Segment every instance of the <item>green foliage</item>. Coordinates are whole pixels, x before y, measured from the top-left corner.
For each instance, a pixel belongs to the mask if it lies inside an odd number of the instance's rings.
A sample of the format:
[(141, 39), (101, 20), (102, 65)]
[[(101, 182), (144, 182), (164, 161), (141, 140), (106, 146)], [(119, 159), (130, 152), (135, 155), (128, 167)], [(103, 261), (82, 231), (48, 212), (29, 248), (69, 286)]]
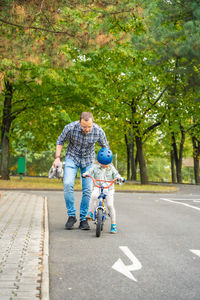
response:
[[(139, 35), (132, 35), (132, 42), (141, 49), (149, 48), (154, 50), (157, 55), (153, 62), (157, 64), (162, 64), (171, 60), (179, 60), (179, 65), (177, 70), (176, 68), (176, 73), (187, 75), (187, 82), (188, 88), (198, 88), (200, 81), (199, 73), (200, 47), (200, 33), (199, 2), (194, 0), (190, 1), (176, 1), (174, 0), (168, 1), (155, 0), (150, 5), (148, 1), (143, 2), (142, 4), (145, 8), (145, 17), (144, 21), (146, 25), (145, 33)], [(194, 71), (194, 65), (196, 70), (196, 74)], [(195, 78), (195, 82), (190, 79)]]
[[(12, 155), (16, 157), (26, 151), (28, 163), (37, 165), (37, 172), (42, 173), (40, 168), (46, 156), (49, 165), (57, 137), (67, 123), (78, 119), (81, 112), (89, 110), (93, 112), (96, 122), (105, 130), (111, 148), (118, 158), (118, 168), (123, 175), (126, 171), (126, 147), (124, 135), (128, 135), (130, 140), (135, 141), (136, 136), (142, 138), (150, 179), (157, 180), (165, 179), (169, 169), (162, 168), (162, 164), (168, 166), (171, 147), (171, 133), (175, 133), (177, 144), (181, 140), (180, 129), (182, 127), (187, 135), (184, 154), (192, 153), (192, 146), (188, 140), (191, 134), (199, 138), (200, 134), (199, 118), (200, 54), (200, 13), (198, 1), (163, 1), (159, 0), (141, 1), (53, 1), (48, 0), (43, 2), (31, 1), (4, 1), (4, 6), (0, 6), (1, 14), (1, 45), (0, 54), (3, 58), (0, 62), (0, 111), (1, 117), (6, 93), (5, 86), (6, 79), (13, 86), (12, 111), (13, 120), (9, 135)], [(42, 169), (47, 168), (45, 164)]]

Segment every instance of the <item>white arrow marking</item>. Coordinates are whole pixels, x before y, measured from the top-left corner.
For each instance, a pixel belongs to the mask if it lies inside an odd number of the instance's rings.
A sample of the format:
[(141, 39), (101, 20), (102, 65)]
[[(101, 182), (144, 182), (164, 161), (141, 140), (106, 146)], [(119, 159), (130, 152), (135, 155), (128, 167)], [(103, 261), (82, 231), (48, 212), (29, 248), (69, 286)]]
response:
[(190, 249), (190, 251), (200, 257), (200, 250), (196, 250)]
[(130, 279), (136, 281), (137, 283), (137, 279), (132, 275), (130, 271), (134, 271), (138, 270), (142, 268), (142, 266), (140, 262), (129, 249), (127, 246), (120, 246), (119, 248), (123, 251), (126, 256), (131, 260), (132, 264), (130, 265), (125, 265), (121, 259), (120, 258), (116, 261), (112, 267), (115, 270), (121, 273)]

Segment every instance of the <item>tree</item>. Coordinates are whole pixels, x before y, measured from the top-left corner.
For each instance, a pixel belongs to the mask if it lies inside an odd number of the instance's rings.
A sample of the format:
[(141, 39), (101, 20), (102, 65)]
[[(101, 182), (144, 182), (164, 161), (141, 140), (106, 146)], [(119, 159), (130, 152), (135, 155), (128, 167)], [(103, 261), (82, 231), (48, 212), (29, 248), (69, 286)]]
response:
[[(52, 97), (55, 96), (56, 100), (65, 104), (65, 95), (55, 95), (55, 91), (51, 88), (48, 92), (44, 83), (46, 75), (44, 69), (52, 75), (57, 83), (52, 85), (58, 88), (64, 90), (64, 84), (68, 89), (68, 99), (85, 103), (87, 100), (87, 96), (81, 89), (74, 85), (72, 76), (70, 79), (71, 86), (63, 82), (63, 78), (60, 78), (60, 86), (57, 79), (58, 69), (62, 72), (64, 69), (69, 68), (75, 64), (77, 58), (84, 59), (84, 53), (89, 48), (96, 48), (96, 42), (101, 45), (112, 43), (113, 38), (111, 34), (107, 35), (103, 34), (102, 18), (105, 17), (107, 23), (111, 15), (127, 14), (133, 10), (133, 6), (128, 5), (128, 11), (124, 10), (124, 3), (115, 9), (115, 0), (108, 3), (102, 3), (98, 1), (79, 1), (66, 3), (65, 1), (50, 1), (46, 0), (38, 3), (28, 1), (24, 2), (12, 1), (4, 1), (4, 6), (0, 8), (1, 38), (1, 43), (4, 47), (1, 48), (1, 54), (5, 57), (1, 63), (1, 90), (3, 90), (1, 100), (4, 106), (1, 126), (2, 130), (1, 137), (1, 145), (2, 149), (1, 162), (1, 171), (3, 179), (9, 179), (9, 139), (12, 128), (13, 121), (17, 119), (25, 110), (37, 110), (44, 106), (51, 105), (53, 108)], [(21, 88), (24, 84), (29, 92), (27, 98), (27, 91), (23, 95)], [(30, 97), (35, 92), (41, 103)], [(40, 98), (37, 92), (38, 85), (40, 88)], [(69, 78), (64, 71), (65, 78)], [(74, 91), (75, 88), (81, 92)], [(35, 81), (36, 85), (31, 83)]]
[[(199, 92), (200, 75), (199, 71), (200, 53), (200, 34), (199, 1), (174, 1), (176, 0), (165, 1), (155, 0), (150, 3), (146, 1), (141, 3), (144, 8), (144, 16), (145, 30), (139, 34), (132, 37), (132, 42), (140, 49), (153, 49), (157, 54), (151, 62), (158, 66), (165, 65), (169, 67), (166, 71), (166, 77), (174, 76), (174, 81), (169, 79), (171, 83), (168, 93), (174, 100), (169, 106), (176, 110), (173, 114), (174, 115), (168, 125), (171, 127), (172, 149), (171, 154), (172, 176), (173, 181), (175, 181), (174, 170), (174, 161), (176, 168), (176, 175), (178, 183), (182, 181), (181, 174), (183, 147), (185, 139), (185, 135), (191, 127), (182, 120), (186, 117), (188, 122), (191, 120), (192, 104), (196, 99)], [(181, 135), (179, 151), (177, 145), (177, 139), (176, 135), (178, 134), (177, 127)], [(180, 111), (182, 105), (186, 108), (187, 116)], [(188, 100), (189, 92), (194, 97), (190, 103)], [(176, 88), (182, 81), (182, 87)], [(177, 128), (173, 127), (175, 122)], [(184, 105), (183, 100), (188, 106)], [(174, 64), (174, 67), (170, 67)]]
[(138, 158), (140, 169), (141, 183), (148, 183), (146, 165), (143, 150), (143, 144), (146, 138), (151, 131), (161, 124), (164, 114), (162, 110), (157, 111), (160, 103), (165, 92), (165, 87), (161, 91), (155, 76), (159, 70), (148, 63), (148, 53), (146, 53), (146, 59), (144, 59), (144, 55), (132, 49), (127, 45), (119, 45), (111, 50), (104, 49), (100, 52), (87, 56), (85, 62), (82, 64), (86, 70), (88, 68), (95, 73), (98, 83), (98, 95), (94, 95), (94, 101), (90, 102), (94, 107), (101, 106), (102, 112), (99, 112), (106, 121), (114, 123), (116, 119), (119, 127), (124, 128), (124, 133), (129, 138), (128, 143), (135, 143), (137, 147)]

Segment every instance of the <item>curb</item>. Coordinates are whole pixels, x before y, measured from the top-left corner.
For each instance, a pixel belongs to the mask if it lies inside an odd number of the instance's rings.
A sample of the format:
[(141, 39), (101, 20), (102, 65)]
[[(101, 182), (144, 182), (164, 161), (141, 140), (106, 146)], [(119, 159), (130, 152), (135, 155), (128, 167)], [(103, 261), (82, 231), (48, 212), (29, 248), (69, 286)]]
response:
[(49, 300), (49, 235), (48, 216), (47, 197), (43, 197), (44, 199), (44, 205), (43, 209), (44, 213), (43, 220), (44, 232), (43, 257), (43, 270), (42, 274), (41, 291), (41, 300)]

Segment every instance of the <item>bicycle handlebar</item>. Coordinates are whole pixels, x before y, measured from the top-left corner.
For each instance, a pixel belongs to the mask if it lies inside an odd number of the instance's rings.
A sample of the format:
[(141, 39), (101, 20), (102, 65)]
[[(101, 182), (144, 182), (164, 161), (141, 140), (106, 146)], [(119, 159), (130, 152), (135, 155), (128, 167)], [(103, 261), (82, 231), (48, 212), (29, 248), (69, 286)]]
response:
[(111, 181), (107, 180), (96, 179), (92, 176), (88, 174), (87, 173), (86, 177), (90, 177), (91, 178), (93, 182), (96, 187), (100, 188), (102, 187), (95, 182), (97, 181), (102, 182), (106, 182), (111, 183), (107, 186), (104, 186), (104, 188), (110, 188), (112, 185), (113, 184), (118, 180), (120, 179), (116, 178), (115, 179)]

